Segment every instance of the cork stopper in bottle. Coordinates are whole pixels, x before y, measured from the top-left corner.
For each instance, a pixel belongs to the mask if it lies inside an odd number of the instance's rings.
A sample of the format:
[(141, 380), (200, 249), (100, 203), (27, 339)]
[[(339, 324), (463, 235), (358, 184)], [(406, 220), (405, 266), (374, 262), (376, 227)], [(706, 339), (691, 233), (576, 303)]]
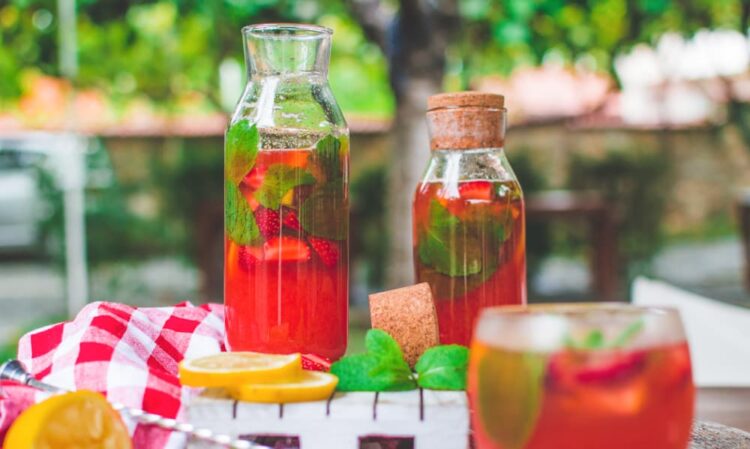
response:
[(428, 100), (428, 111), (427, 115), (431, 134), (431, 149), (469, 149), (502, 147), (504, 139), (504, 122), (505, 112), (503, 95), (479, 92), (459, 92), (457, 93), (445, 93), (431, 96)]

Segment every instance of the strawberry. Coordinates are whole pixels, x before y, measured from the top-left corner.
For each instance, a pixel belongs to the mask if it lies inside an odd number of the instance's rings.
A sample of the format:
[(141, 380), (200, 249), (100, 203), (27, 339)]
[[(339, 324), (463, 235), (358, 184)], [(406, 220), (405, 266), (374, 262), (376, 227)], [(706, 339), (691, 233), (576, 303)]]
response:
[(641, 370), (646, 361), (646, 351), (616, 352), (610, 351), (599, 353), (594, 352), (586, 353), (571, 351), (566, 351), (554, 355), (549, 362), (547, 376), (548, 380), (554, 384), (570, 385), (571, 383), (582, 384), (616, 382), (628, 378)]
[(489, 181), (471, 181), (467, 182), (461, 182), (458, 187), (461, 198), (465, 200), (484, 200), (488, 201), (492, 199), (492, 183)]
[(242, 182), (253, 190), (256, 190), (262, 185), (265, 174), (267, 170), (267, 167), (263, 167), (255, 166), (244, 178)]
[(340, 254), (338, 245), (332, 241), (320, 238), (309, 236), (308, 241), (312, 247), (326, 266), (331, 267), (335, 266), (338, 262)]
[(246, 246), (240, 246), (239, 249), (238, 260), (239, 258), (239, 265), (243, 270), (248, 271), (251, 267), (260, 263), (263, 259), (263, 249), (261, 248)]
[(303, 354), (302, 357), (302, 368), (306, 370), (319, 371), (325, 372), (330, 371), (331, 361), (324, 357), (319, 356), (314, 354)]
[(263, 248), (266, 261), (304, 261), (309, 259), (311, 255), (310, 249), (304, 241), (294, 237), (284, 236), (270, 238), (264, 245)]
[(295, 231), (301, 231), (301, 226), (299, 222), (298, 218), (294, 210), (288, 209), (283, 209), (282, 214), (283, 219), (282, 221), (284, 226)]
[(274, 210), (259, 206), (254, 212), (255, 219), (260, 232), (266, 240), (279, 235), (281, 226), (280, 221), (279, 212)]

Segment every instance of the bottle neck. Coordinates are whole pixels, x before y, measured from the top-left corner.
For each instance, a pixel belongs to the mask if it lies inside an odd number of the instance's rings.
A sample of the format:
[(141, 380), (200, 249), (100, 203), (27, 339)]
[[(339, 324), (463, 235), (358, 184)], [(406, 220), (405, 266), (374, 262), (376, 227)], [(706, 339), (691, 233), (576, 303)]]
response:
[(427, 113), (428, 128), (432, 150), (464, 150), (490, 148), (500, 148), (504, 147), (506, 110), (480, 107), (461, 107), (457, 108), (443, 108), (432, 110)]
[(249, 77), (253, 78), (271, 76), (319, 75), (324, 79), (327, 75), (330, 56), (331, 32), (326, 28), (308, 25), (278, 24), (247, 26), (243, 30), (245, 56)]

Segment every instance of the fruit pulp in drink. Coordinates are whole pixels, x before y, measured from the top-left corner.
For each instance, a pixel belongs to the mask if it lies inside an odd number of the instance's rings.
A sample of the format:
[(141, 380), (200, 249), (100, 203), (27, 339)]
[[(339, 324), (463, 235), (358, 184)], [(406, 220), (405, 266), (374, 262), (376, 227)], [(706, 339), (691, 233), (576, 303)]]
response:
[(508, 350), (478, 341), (472, 347), (472, 360), (469, 371), (469, 393), (473, 416), (472, 422), (477, 449), (686, 449), (692, 424), (694, 394), (689, 351), (685, 341), (642, 349), (615, 349), (592, 351), (566, 349), (552, 354)]
[(516, 181), (499, 181), (475, 180), (456, 182), (425, 182), (417, 187), (414, 204), (414, 259), (417, 282), (429, 282), (435, 298), (441, 343), (469, 345), (473, 328), (480, 310), (490, 306), (526, 303), (526, 272), (524, 206), (520, 187)]
[[(344, 181), (348, 167), (348, 148), (342, 147), (337, 158), (322, 159), (316, 156), (315, 149), (259, 150), (254, 165), (244, 178), (239, 189), (250, 208), (259, 235), (251, 245), (239, 245), (225, 234), (225, 295), (227, 338), (232, 350), (247, 350), (271, 353), (287, 353), (298, 352), (318, 355), (335, 361), (346, 351), (348, 317), (348, 198)], [(333, 161), (337, 166), (327, 168)]]

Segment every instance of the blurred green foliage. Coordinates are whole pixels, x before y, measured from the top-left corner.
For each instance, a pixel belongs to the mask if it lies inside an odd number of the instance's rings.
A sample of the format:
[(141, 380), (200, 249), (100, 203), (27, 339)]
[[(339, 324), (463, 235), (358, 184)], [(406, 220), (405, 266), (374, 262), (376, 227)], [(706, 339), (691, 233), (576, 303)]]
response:
[(742, 30), (741, 17), (742, 0), (695, 0), (689, 1), (667, 0), (461, 0), (458, 5), (465, 24), (461, 39), (452, 52), (452, 75), (461, 75), (468, 79), (476, 75), (507, 74), (518, 66), (535, 65), (549, 58), (566, 63), (581, 63), (598, 70), (611, 71), (612, 57), (619, 51), (639, 42), (649, 42), (668, 30), (689, 34), (702, 27), (724, 27)]
[[(142, 217), (132, 211), (128, 203), (128, 195), (132, 193), (133, 187), (124, 186), (115, 179), (112, 166), (107, 152), (100, 143), (91, 146), (86, 155), (87, 174), (85, 211), (86, 229), (86, 249), (88, 262), (94, 266), (104, 262), (131, 260), (138, 260), (143, 258), (168, 252), (173, 253), (179, 250), (184, 243), (185, 232), (174, 220), (153, 219)], [(41, 167), (38, 171), (38, 187), (49, 212), (41, 224), (41, 231), (46, 244), (46, 250), (61, 266), (64, 258), (64, 228), (63, 193), (54, 177), (46, 170)], [(161, 185), (150, 185), (154, 190), (161, 191)], [(150, 176), (147, 181), (152, 182), (155, 176)]]
[[(651, 151), (635, 148), (613, 149), (598, 158), (579, 154), (574, 155), (571, 162), (569, 182), (571, 188), (583, 190), (594, 190), (602, 193), (609, 202), (617, 207), (616, 214), (619, 231), (619, 249), (622, 259), (620, 266), (630, 268), (629, 277), (649, 272), (649, 265), (652, 258), (662, 246), (666, 237), (664, 228), (661, 224), (665, 213), (673, 175), (668, 154), (664, 151)], [(569, 236), (566, 240), (570, 243), (576, 241)], [(580, 236), (584, 241), (587, 236)]]
[[(195, 0), (127, 1), (115, 0), (78, 0), (77, 5), (77, 24), (79, 73), (75, 82), (78, 87), (100, 89), (115, 106), (121, 109), (132, 99), (149, 100), (166, 112), (174, 112), (184, 105), (187, 95), (192, 99), (191, 107), (208, 111), (220, 109), (218, 69), (223, 60), (234, 60), (242, 64), (242, 42), (240, 30), (246, 24), (269, 21), (303, 21), (316, 22), (334, 29), (336, 36), (333, 47), (330, 80), (344, 110), (354, 114), (390, 116), (395, 106), (389, 90), (385, 60), (377, 46), (367, 41), (358, 26), (346, 12), (343, 1), (225, 0), (200, 1)], [(0, 79), (0, 106), (9, 107), (24, 91), (24, 81), (29, 73), (59, 74), (58, 67), (56, 2), (52, 0), (12, 0), (0, 8)]]
[[(102, 90), (117, 107), (135, 97), (151, 100), (161, 108), (172, 112), (188, 94), (200, 94), (197, 100), (193, 97), (192, 108), (218, 110), (218, 66), (227, 59), (241, 62), (242, 46), (239, 29), (246, 24), (268, 21), (293, 21), (314, 22), (333, 28), (335, 32), (330, 79), (343, 109), (348, 113), (381, 116), (390, 116), (395, 108), (388, 84), (385, 58), (377, 46), (366, 39), (347, 8), (346, 0), (158, 0), (77, 0), (77, 16), (79, 75), (76, 83), (81, 87), (94, 87)], [(549, 58), (563, 62), (581, 63), (599, 70), (611, 71), (613, 54), (634, 43), (651, 40), (668, 29), (689, 33), (701, 27), (719, 27), (742, 28), (741, 0), (461, 0), (457, 2), (464, 27), (450, 47), (448, 62), (448, 86), (466, 87), (474, 76), (490, 74), (508, 74), (514, 67), (537, 64)], [(24, 74), (38, 72), (54, 75), (58, 73), (56, 0), (6, 0), (0, 9), (0, 106), (12, 105), (24, 90)]]

